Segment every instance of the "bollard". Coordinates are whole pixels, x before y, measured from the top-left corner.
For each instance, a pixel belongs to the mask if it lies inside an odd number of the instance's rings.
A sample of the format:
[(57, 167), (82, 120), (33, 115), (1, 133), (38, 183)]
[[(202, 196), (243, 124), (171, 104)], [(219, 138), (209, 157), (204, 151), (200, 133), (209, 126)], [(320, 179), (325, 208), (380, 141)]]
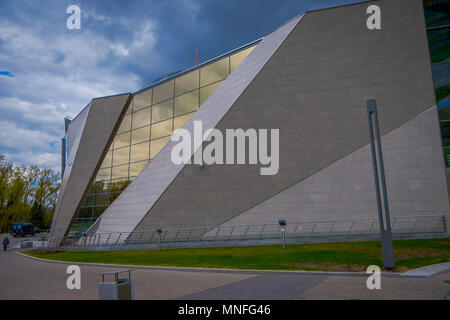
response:
[(281, 227), (282, 237), (282, 248), (285, 249), (286, 245), (286, 233), (285, 229), (286, 225), (286, 221), (284, 219), (280, 219), (279, 222), (279, 223)]

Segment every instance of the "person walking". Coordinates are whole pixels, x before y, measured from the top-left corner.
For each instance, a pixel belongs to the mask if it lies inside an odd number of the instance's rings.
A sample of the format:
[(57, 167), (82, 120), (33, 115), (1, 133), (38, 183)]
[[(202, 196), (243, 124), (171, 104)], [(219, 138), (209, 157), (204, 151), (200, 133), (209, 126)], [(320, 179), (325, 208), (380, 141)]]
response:
[(6, 236), (3, 240), (2, 244), (3, 244), (4, 251), (8, 250), (7, 249), (8, 244), (9, 246), (10, 241), (8, 237)]

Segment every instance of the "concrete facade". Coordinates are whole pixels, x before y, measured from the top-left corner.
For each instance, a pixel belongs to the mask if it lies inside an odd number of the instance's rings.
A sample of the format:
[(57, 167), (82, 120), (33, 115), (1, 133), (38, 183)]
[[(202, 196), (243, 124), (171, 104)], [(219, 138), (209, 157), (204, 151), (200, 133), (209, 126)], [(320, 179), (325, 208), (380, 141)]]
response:
[[(433, 87), (421, 1), (376, 1), (383, 13), (383, 26), (381, 30), (368, 30), (365, 25), (367, 16), (365, 11), (370, 2), (307, 13), (254, 80), (217, 126), (222, 131), (229, 128), (280, 128), (280, 172), (273, 176), (260, 176), (259, 166), (249, 165), (228, 166), (216, 165), (200, 168), (196, 166), (185, 166), (163, 195), (135, 230), (151, 230), (158, 226), (188, 227), (221, 225), (296, 183), (315, 175), (321, 170), (368, 144), (369, 140), (365, 100), (376, 98), (378, 103), (382, 135), (392, 131), (435, 104)], [(329, 218), (318, 210), (315, 219), (324, 220)], [(439, 182), (443, 163), (434, 176)], [(437, 126), (436, 112), (433, 126)], [(439, 143), (439, 135), (432, 133)], [(397, 18), (402, 11), (402, 19)]]
[[(220, 226), (252, 225), (256, 221), (261, 224), (276, 223), (280, 218), (292, 223), (302, 223), (312, 221), (327, 221), (378, 217), (370, 145), (366, 145), (307, 178), (266, 200)], [(436, 121), (436, 107), (432, 107), (408, 122), (383, 136), (382, 141), (390, 213), (394, 220), (398, 217), (439, 214), (448, 214), (450, 210), (446, 186), (445, 171), (440, 140), (440, 131)], [(396, 223), (406, 223), (413, 224), (415, 219), (408, 220), (392, 221)], [(435, 223), (435, 219), (421, 222), (423, 225)], [(334, 229), (339, 232), (337, 224)], [(217, 230), (211, 230), (212, 235)]]

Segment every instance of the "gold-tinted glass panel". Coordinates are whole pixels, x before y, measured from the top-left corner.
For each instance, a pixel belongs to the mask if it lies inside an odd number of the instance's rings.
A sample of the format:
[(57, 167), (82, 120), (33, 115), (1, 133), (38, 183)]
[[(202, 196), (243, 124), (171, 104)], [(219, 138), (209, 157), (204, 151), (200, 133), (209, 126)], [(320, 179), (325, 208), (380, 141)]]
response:
[(120, 148), (126, 146), (130, 144), (130, 132), (125, 132), (127, 133), (118, 134), (114, 139), (114, 149)]
[(200, 106), (204, 103), (211, 94), (221, 85), (223, 81), (207, 86), (200, 89)]
[(174, 118), (174, 131), (182, 127), (186, 122), (194, 113), (195, 112), (191, 113), (177, 117)]
[(129, 161), (129, 152), (130, 148), (128, 145), (127, 147), (119, 149), (115, 149), (113, 152), (113, 166), (116, 166), (120, 164), (128, 163)]
[(128, 106), (126, 111), (125, 114), (128, 114), (132, 112), (133, 108), (132, 107), (133, 103), (131, 102)]
[(208, 65), (202, 68), (201, 69), (201, 73), (200, 77), (201, 81), (201, 86), (207, 85), (214, 82), (225, 79), (229, 73), (229, 57), (227, 57), (222, 59)]
[(110, 187), (111, 193), (119, 193), (125, 189), (131, 182), (127, 177), (123, 177), (122, 179), (116, 180), (112, 182)]
[(104, 191), (108, 189), (108, 186), (109, 182), (97, 181), (96, 180), (91, 186), (88, 191), (88, 195), (89, 194), (99, 193)]
[(131, 139), (131, 144), (134, 144), (150, 140), (150, 127), (148, 126), (131, 131), (132, 136)]
[(118, 134), (131, 130), (131, 114), (126, 114), (123, 119), (117, 132)]
[(170, 135), (172, 131), (172, 119), (168, 119), (170, 120), (163, 121), (152, 125), (151, 128), (151, 135), (152, 139), (158, 138), (164, 136)]
[[(127, 179), (128, 177), (128, 169), (129, 165), (127, 164), (125, 165), (123, 165), (115, 167), (112, 168), (112, 179)], [(117, 183), (113, 181), (112, 184), (113, 185)]]
[(112, 157), (112, 151), (108, 151), (105, 157), (101, 166), (101, 168), (104, 168), (111, 167), (112, 163), (111, 165)]
[(133, 111), (137, 111), (143, 108), (150, 106), (152, 102), (152, 89), (149, 89), (147, 90), (135, 95), (134, 97), (133, 104)]
[(99, 169), (99, 170), (96, 177), (96, 181), (109, 181), (111, 176), (111, 168), (107, 168), (103, 169)]
[(173, 97), (174, 91), (174, 81), (172, 80), (157, 86), (157, 87), (154, 88), (154, 93), (153, 102), (154, 104), (170, 98)]
[(175, 95), (179, 95), (193, 90), (198, 88), (199, 86), (199, 70), (195, 70), (186, 74), (175, 79)]
[(135, 162), (139, 161), (146, 160), (149, 158), (149, 142), (145, 142), (140, 144), (132, 145), (131, 147), (130, 162)]
[(172, 117), (173, 115), (173, 99), (171, 99), (166, 101), (152, 106), (152, 123), (158, 122)]
[(248, 48), (232, 55), (230, 58), (230, 64), (231, 72), (232, 72), (239, 66), (255, 47), (255, 46)]
[(152, 159), (155, 157), (168, 141), (170, 141), (170, 137), (160, 138), (162, 139), (153, 140), (151, 141), (150, 156), (151, 160)]
[(139, 162), (130, 164), (130, 177), (136, 177), (145, 167), (148, 163), (148, 161), (143, 161)]
[(132, 128), (135, 129), (141, 127), (146, 126), (150, 124), (150, 118), (151, 108), (146, 108), (133, 113), (132, 124)]
[(198, 109), (199, 103), (199, 92), (200, 91), (196, 90), (195, 91), (179, 96), (175, 98), (175, 116), (182, 114), (184, 114)]

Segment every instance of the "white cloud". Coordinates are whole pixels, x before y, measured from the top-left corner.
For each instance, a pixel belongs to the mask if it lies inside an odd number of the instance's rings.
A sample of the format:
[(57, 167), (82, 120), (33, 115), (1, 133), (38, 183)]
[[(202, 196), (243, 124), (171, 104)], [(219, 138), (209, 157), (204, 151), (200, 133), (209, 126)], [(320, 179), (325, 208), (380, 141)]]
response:
[[(145, 21), (142, 25), (132, 24), (134, 32), (130, 31), (131, 37), (110, 42), (105, 35), (83, 28), (80, 33), (63, 29), (44, 35), (33, 25), (16, 25), (13, 20), (2, 20), (0, 24), (0, 66), (13, 73), (15, 77), (0, 77), (0, 153), (5, 155), (10, 160), (20, 164), (31, 164), (59, 169), (60, 139), (63, 135), (63, 117), (67, 115), (74, 116), (86, 106), (92, 98), (131, 91), (139, 89), (141, 80), (136, 74), (125, 71), (122, 63), (126, 63), (144, 53), (150, 56), (156, 44), (155, 22)], [(113, 23), (109, 18), (89, 12), (89, 17), (107, 24)], [(128, 22), (122, 21), (122, 27)]]

